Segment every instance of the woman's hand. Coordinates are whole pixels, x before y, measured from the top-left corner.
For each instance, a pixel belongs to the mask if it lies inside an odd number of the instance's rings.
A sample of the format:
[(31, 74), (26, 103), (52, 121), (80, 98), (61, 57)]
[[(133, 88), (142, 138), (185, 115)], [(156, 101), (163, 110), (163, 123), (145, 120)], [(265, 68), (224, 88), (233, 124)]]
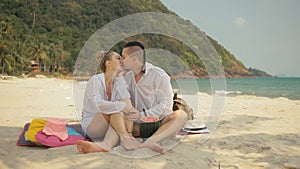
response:
[(141, 117), (141, 115), (139, 111), (134, 108), (132, 108), (129, 113), (128, 115), (128, 119), (132, 121), (139, 121)]
[(125, 103), (126, 104), (123, 110), (122, 111), (123, 113), (128, 114), (131, 110), (133, 107), (131, 103), (130, 99), (122, 99), (121, 101)]
[(137, 121), (139, 120), (141, 116), (139, 111), (134, 108), (131, 103), (130, 99), (122, 99), (121, 101), (125, 103), (126, 103), (126, 105), (124, 109), (121, 111), (123, 112), (125, 117), (132, 121)]
[(114, 74), (115, 74), (116, 77), (125, 76), (123, 75), (127, 72), (123, 67), (123, 65), (122, 67), (121, 65), (117, 67)]

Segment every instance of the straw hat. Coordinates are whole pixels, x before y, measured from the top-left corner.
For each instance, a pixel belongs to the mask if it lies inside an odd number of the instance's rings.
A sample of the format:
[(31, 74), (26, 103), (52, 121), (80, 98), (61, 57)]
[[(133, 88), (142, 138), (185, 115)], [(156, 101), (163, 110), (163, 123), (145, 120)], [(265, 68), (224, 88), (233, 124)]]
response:
[(184, 128), (186, 130), (190, 130), (194, 131), (206, 129), (207, 128), (205, 124), (201, 121), (197, 120), (189, 120), (185, 123)]

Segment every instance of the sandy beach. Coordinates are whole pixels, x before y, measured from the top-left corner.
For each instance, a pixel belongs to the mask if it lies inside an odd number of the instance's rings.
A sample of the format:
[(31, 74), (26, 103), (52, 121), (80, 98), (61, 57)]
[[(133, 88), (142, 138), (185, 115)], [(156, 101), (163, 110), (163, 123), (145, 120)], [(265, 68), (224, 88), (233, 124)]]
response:
[[(71, 80), (65, 80), (50, 78), (27, 78), (21, 79), (15, 78), (11, 80), (0, 80), (0, 95), (1, 99), (0, 106), (0, 130), (1, 134), (0, 143), (0, 169), (23, 169), (48, 168), (71, 169), (78, 168), (125, 169), (129, 168), (144, 169), (150, 168), (155, 169), (247, 169), (257, 168), (262, 169), (293, 169), (300, 168), (300, 100), (291, 100), (284, 98), (278, 98), (272, 99), (264, 97), (249, 96), (243, 95), (226, 97), (224, 109), (221, 120), (217, 129), (209, 139), (204, 144), (196, 143), (200, 135), (189, 135), (175, 147), (164, 154), (148, 158), (138, 158), (140, 159), (122, 157), (111, 153), (100, 153), (82, 154), (78, 153), (75, 146), (68, 146), (56, 148), (32, 147), (24, 147), (16, 146), (16, 143), (25, 123), (31, 122), (32, 118), (37, 118), (56, 117), (74, 121), (78, 120), (75, 111)], [(209, 111), (211, 96), (207, 95), (203, 95), (203, 102), (201, 103), (204, 113)]]

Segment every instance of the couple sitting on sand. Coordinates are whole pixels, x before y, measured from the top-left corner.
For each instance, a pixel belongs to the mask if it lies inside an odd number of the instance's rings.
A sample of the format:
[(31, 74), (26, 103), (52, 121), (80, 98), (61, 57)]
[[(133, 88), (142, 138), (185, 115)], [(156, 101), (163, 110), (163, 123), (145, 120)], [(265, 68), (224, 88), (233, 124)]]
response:
[[(173, 112), (172, 107), (173, 101), (172, 96), (173, 96), (170, 78), (165, 71), (145, 61), (146, 57), (144, 46), (139, 42), (134, 41), (126, 44), (122, 50), (122, 57), (117, 53), (112, 51), (108, 52), (101, 52), (97, 54), (100, 60), (100, 68), (103, 73), (95, 75), (88, 81), (85, 92), (82, 116), (82, 126), (87, 136), (95, 142), (83, 141), (81, 140), (77, 142), (77, 148), (80, 153), (103, 152), (108, 152), (119, 143), (125, 150), (134, 150), (140, 148), (149, 148), (160, 153), (164, 153), (165, 149), (158, 143), (165, 139), (174, 136), (183, 126), (187, 119), (187, 114), (179, 110)], [(141, 117), (146, 115), (159, 117), (160, 123), (160, 127), (155, 133), (144, 142), (140, 142), (134, 138), (139, 136), (139, 122)], [(122, 70), (128, 70), (124, 75), (121, 75)]]

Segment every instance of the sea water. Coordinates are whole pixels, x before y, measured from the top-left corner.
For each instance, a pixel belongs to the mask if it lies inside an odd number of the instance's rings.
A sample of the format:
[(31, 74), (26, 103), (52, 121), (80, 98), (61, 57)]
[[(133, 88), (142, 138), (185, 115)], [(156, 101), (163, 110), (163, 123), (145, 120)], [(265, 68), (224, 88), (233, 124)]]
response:
[(177, 92), (181, 94), (195, 94), (200, 92), (210, 94), (236, 95), (251, 95), (267, 97), (272, 98), (283, 97), (294, 100), (300, 100), (300, 78), (225, 78), (220, 80), (214, 79), (180, 79), (172, 80), (172, 85), (174, 92)]

